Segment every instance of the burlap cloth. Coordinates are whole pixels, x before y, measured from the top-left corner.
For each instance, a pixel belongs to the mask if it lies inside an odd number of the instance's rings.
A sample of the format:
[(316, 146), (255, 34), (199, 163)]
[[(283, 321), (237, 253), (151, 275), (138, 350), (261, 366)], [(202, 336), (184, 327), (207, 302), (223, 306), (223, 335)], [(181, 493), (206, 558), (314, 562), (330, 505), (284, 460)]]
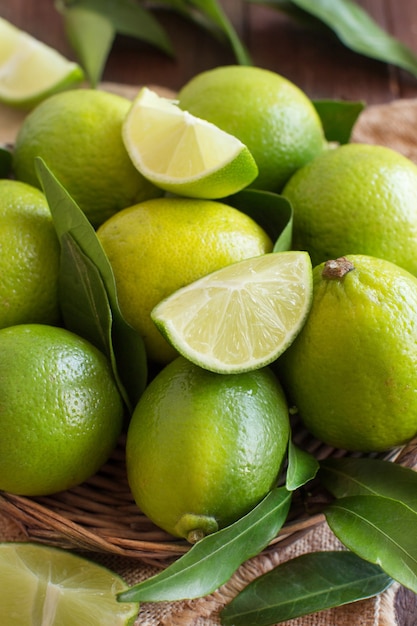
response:
[[(220, 624), (219, 615), (221, 608), (249, 582), (278, 564), (303, 553), (324, 550), (342, 549), (341, 545), (324, 522), (293, 543), (287, 546), (282, 544), (266, 553), (254, 558), (240, 567), (228, 583), (208, 597), (191, 601), (152, 603), (143, 603), (134, 626), (214, 626)], [(417, 162), (417, 134), (413, 134), (417, 126), (417, 100), (400, 100), (393, 103), (369, 107), (362, 113), (355, 127), (352, 138), (355, 141), (391, 146)], [(388, 591), (375, 598), (285, 622), (285, 626), (401, 626), (395, 611), (395, 598), (400, 586), (394, 584)], [(157, 573), (157, 569), (139, 561), (115, 556), (91, 554), (90, 557), (119, 572), (130, 585)], [(0, 106), (0, 142), (13, 142), (24, 113), (11, 110)], [(0, 512), (0, 540), (27, 540), (23, 530)], [(106, 83), (102, 87), (131, 97), (137, 92), (137, 88)]]

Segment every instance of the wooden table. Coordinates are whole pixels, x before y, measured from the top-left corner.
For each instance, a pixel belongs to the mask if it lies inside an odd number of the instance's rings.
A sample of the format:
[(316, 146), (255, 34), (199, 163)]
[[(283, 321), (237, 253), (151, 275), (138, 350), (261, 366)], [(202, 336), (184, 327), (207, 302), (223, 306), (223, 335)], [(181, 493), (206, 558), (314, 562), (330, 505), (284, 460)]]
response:
[[(368, 104), (385, 103), (398, 99), (417, 97), (417, 79), (406, 72), (380, 62), (360, 56), (350, 51), (330, 34), (317, 33), (270, 8), (245, 3), (241, 0), (223, 0), (223, 5), (232, 22), (249, 49), (255, 64), (278, 72), (293, 81), (312, 98), (332, 98), (364, 101)], [(209, 68), (236, 62), (230, 49), (213, 38), (207, 33), (178, 16), (162, 11), (157, 15), (170, 36), (176, 55), (173, 59), (138, 41), (125, 37), (117, 37), (105, 69), (103, 80), (136, 85), (145, 84), (158, 84), (177, 90), (196, 73)], [(0, 16), (6, 19), (57, 49), (70, 58), (74, 55), (66, 40), (60, 16), (55, 9), (53, 0), (0, 0)], [(413, 0), (357, 0), (359, 4), (386, 30), (407, 45), (417, 54), (417, 3)], [(417, 596), (405, 590), (398, 597), (397, 611), (401, 626), (414, 626), (417, 622)]]

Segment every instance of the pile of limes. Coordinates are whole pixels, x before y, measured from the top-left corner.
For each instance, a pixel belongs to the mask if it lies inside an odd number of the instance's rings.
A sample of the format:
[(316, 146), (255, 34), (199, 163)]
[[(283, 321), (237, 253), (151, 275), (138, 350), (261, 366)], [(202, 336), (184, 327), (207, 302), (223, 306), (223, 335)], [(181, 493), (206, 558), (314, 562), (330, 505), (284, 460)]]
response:
[[(133, 101), (99, 90), (75, 88), (45, 96), (35, 85), (7, 95), (10, 103), (41, 101), (25, 116), (12, 151), (12, 177), (0, 181), (0, 269), (0, 489), (26, 495), (48, 494), (77, 485), (100, 469), (125, 429), (127, 474), (132, 493), (140, 509), (165, 531), (193, 542), (239, 518), (257, 504), (280, 479), (290, 436), (289, 404), (294, 404), (310, 433), (335, 447), (375, 452), (403, 444), (417, 433), (417, 221), (416, 216), (417, 166), (395, 151), (377, 146), (328, 144), (316, 109), (305, 94), (282, 76), (262, 68), (230, 66), (203, 72), (184, 85), (175, 101), (144, 87)], [(134, 410), (128, 414), (109, 357), (65, 325), (60, 311), (63, 299), (60, 243), (36, 167), (37, 157), (42, 159), (90, 222), (94, 237), (111, 265), (120, 313), (143, 340), (152, 375)], [(231, 201), (246, 189), (280, 199), (292, 208), (293, 249), (282, 249), (254, 205), (248, 214)]]

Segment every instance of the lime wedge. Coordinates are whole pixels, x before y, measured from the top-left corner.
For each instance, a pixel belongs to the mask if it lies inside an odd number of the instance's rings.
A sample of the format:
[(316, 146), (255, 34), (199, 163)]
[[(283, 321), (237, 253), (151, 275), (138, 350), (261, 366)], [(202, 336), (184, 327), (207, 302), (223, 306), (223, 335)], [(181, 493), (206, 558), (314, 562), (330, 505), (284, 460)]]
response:
[(32, 107), (46, 97), (58, 91), (75, 85), (83, 80), (84, 74), (80, 66), (68, 60), (55, 50), (16, 27), (4, 19), (0, 17), (0, 101), (10, 106), (23, 107)]
[(138, 614), (139, 607), (138, 603), (123, 604), (118, 602), (116, 594), (127, 589), (128, 585), (117, 575), (101, 566), (65, 550), (32, 543), (1, 543), (0, 548), (0, 601), (2, 626), (32, 626), (36, 624), (45, 626), (125, 626), (133, 624)]
[(153, 309), (151, 316), (160, 331), (179, 353), (203, 368), (220, 373), (236, 373), (257, 369), (273, 362), (292, 342), (302, 327), (310, 309), (312, 298), (312, 268), (309, 255), (301, 250), (267, 254), (244, 260), (225, 267), (202, 278), (180, 289), (162, 301)]
[(251, 183), (257, 175), (258, 169), (254, 159), (246, 146), (237, 138), (223, 131), (216, 126), (181, 109), (171, 100), (160, 96), (145, 86), (140, 91), (134, 101), (123, 126), (123, 140), (132, 162), (142, 175), (164, 190), (186, 196), (210, 199), (221, 198), (239, 191)]

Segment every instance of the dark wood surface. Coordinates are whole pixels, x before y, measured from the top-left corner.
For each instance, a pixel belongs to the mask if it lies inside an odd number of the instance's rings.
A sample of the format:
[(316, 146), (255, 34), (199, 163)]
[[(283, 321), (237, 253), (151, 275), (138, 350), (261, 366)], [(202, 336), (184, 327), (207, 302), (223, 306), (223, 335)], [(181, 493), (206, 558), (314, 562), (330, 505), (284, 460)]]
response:
[[(350, 100), (363, 100), (366, 104), (386, 103), (397, 99), (417, 97), (417, 79), (402, 70), (351, 52), (329, 33), (319, 33), (297, 23), (273, 9), (247, 3), (242, 0), (223, 0), (223, 6), (238, 32), (246, 44), (256, 65), (276, 71), (293, 81), (312, 98), (334, 98)], [(159, 12), (158, 17), (170, 36), (176, 55), (171, 58), (142, 43), (126, 37), (117, 37), (106, 66), (103, 80), (136, 85), (147, 84), (158, 84), (177, 90), (196, 73), (209, 68), (236, 62), (230, 49), (199, 28), (180, 17), (166, 12)], [(61, 19), (54, 7), (54, 0), (0, 0), (0, 16), (59, 50), (72, 59), (74, 55), (66, 39)], [(357, 0), (380, 26), (407, 45), (417, 54), (417, 0)], [(415, 626), (417, 622), (417, 596), (402, 588), (396, 602), (397, 626)], [(417, 129), (409, 130), (417, 133)]]

